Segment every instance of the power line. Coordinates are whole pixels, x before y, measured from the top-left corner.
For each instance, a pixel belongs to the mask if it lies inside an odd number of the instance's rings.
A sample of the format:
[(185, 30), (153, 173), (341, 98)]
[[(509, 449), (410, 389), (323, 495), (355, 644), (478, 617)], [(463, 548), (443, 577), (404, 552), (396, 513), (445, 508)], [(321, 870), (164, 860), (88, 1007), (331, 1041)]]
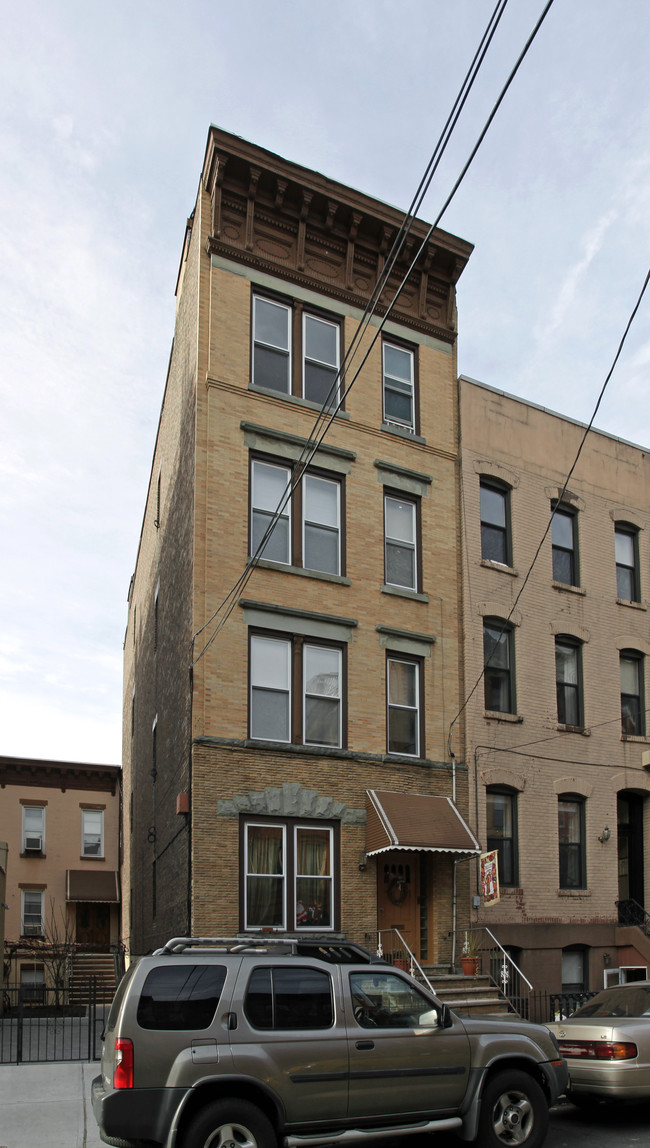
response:
[[(307, 457), (300, 459), (294, 473), (294, 479), (287, 489), (255, 553), (248, 561), (240, 577), (209, 619), (193, 637), (192, 648), (197, 636), (225, 609), (225, 613), (201, 651), (193, 660), (193, 666), (202, 658), (230, 616), (262, 553), (276, 523), (292, 495), (306, 468), (321, 444), (328, 430), (364, 366), (421, 255), (462, 183), (492, 123), (499, 108), (554, 1), (548, 0), (505, 83), (464, 166), (436, 219), (429, 227), (381, 320), (367, 349), (349, 384), (342, 389), (337, 405), (328, 413), (327, 399), (319, 413), (314, 430), (323, 418), (327, 420), (318, 440), (314, 441), (314, 431), (306, 445)], [(463, 96), (458, 97), (420, 185), (422, 192), (413, 202), (420, 202), (427, 190), (473, 83), (506, 5), (507, 0), (500, 0), (488, 24), (486, 31), (461, 89), (462, 94), (469, 81), (469, 86)], [(362, 323), (353, 340), (354, 350), (352, 356), (356, 355), (361, 338), (378, 306), (379, 297), (388, 278), (389, 271), (384, 275), (381, 290), (372, 294), (373, 306), (367, 305)], [(344, 381), (348, 355), (334, 380), (330, 393), (335, 392), (338, 381)], [(442, 140), (449, 124), (449, 131), (443, 145)], [(396, 249), (391, 271), (398, 254)], [(405, 235), (399, 249), (403, 247)]]

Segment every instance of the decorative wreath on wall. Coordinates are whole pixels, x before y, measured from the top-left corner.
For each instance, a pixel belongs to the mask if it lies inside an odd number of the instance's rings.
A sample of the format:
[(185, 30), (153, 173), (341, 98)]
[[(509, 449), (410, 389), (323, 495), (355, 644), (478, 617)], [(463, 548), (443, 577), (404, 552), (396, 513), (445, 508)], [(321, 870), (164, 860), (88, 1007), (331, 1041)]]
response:
[(394, 877), (389, 883), (387, 892), (389, 898), (393, 904), (398, 905), (402, 904), (407, 898), (409, 890), (409, 883), (402, 877)]

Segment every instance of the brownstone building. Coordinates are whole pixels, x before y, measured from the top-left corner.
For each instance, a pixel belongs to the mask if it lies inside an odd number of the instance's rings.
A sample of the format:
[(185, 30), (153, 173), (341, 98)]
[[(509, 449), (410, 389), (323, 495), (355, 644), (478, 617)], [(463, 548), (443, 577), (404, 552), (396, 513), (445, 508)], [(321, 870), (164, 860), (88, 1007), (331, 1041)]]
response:
[(4, 924), (5, 979), (28, 987), (33, 994), (49, 983), (53, 955), (70, 957), (65, 983), (75, 976), (97, 975), (114, 982), (115, 958), (120, 942), (120, 906), (119, 839), (121, 770), (119, 766), (73, 763), (0, 756), (0, 843), (0, 863), (5, 871), (0, 886), (0, 941)]
[(650, 656), (648, 601), (650, 569), (650, 473), (647, 450), (600, 432), (590, 431), (566, 490), (565, 484), (585, 431), (584, 425), (464, 377), (460, 380), (463, 502), (465, 524), (464, 601), (467, 764), (469, 768), (471, 824), (484, 849), (499, 849), (500, 902), (480, 907), (475, 916), (511, 951), (535, 989), (574, 991), (599, 988), (613, 980), (645, 977), (650, 967), (646, 906), (650, 900), (650, 774), (646, 657)]
[[(272, 931), (376, 941), (376, 933), (397, 928), (419, 959), (431, 965), (451, 961), (458, 904), (467, 906), (467, 859), (478, 847), (467, 825), (467, 770), (447, 753), (447, 728), (461, 701), (459, 503), (455, 284), (471, 252), (470, 244), (416, 220), (384, 285), (381, 278), (404, 216), (395, 209), (212, 127), (195, 206), (187, 228), (177, 287), (177, 322), (129, 606), (125, 651), (124, 740), (125, 802), (125, 938), (133, 953), (147, 951), (174, 935)], [(381, 296), (367, 323), (363, 314), (377, 287)], [(388, 316), (387, 306), (404, 279), (404, 288)]]

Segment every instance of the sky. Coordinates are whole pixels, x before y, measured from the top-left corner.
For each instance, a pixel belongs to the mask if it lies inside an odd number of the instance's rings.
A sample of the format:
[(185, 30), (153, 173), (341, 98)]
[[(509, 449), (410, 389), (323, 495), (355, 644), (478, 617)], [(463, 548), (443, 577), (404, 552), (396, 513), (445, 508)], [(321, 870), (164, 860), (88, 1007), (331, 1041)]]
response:
[[(122, 655), (130, 577), (133, 571), (174, 323), (174, 289), (187, 218), (194, 204), (210, 122), (399, 208), (408, 208), (493, 9), (496, 0), (238, 0), (21, 0), (20, 6), (4, 0), (0, 53), (0, 754), (108, 764), (121, 761)], [(650, 265), (650, 14), (645, 0), (556, 0), (440, 225), (476, 245), (458, 286), (460, 372), (587, 423)], [(450, 193), (544, 5), (544, 0), (509, 0), (493, 44), (419, 215), (433, 222)], [(644, 299), (595, 421), (598, 429), (650, 446), (650, 289)]]

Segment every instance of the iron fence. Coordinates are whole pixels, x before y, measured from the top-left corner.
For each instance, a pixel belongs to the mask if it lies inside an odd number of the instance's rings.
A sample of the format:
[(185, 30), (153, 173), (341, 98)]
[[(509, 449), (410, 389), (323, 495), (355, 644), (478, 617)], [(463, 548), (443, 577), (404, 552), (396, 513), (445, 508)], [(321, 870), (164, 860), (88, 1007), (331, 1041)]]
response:
[(4, 985), (0, 1015), (0, 1064), (15, 1064), (31, 1062), (97, 1060), (101, 1054), (101, 1036), (115, 991), (91, 977), (83, 986), (76, 985), (74, 994), (68, 989), (55, 989), (39, 985)]
[(528, 998), (529, 1010), (528, 1014), (521, 1013), (526, 1019), (543, 1024), (562, 1020), (567, 1018), (583, 1004), (596, 995), (596, 991), (574, 991), (576, 992), (559, 993), (537, 992), (530, 993)]

